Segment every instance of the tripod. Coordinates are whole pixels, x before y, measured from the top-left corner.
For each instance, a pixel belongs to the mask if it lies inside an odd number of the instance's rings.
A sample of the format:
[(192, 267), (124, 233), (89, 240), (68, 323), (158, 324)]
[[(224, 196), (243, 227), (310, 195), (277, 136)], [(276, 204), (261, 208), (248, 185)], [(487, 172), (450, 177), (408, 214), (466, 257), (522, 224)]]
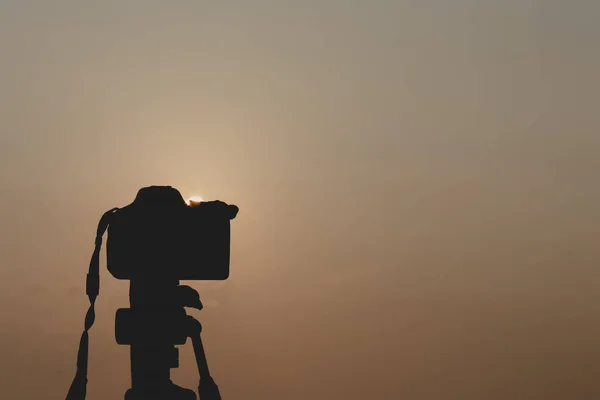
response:
[(200, 322), (186, 314), (184, 307), (203, 309), (198, 293), (189, 286), (180, 286), (178, 281), (155, 278), (137, 278), (130, 281), (130, 308), (117, 310), (115, 325), (115, 334), (118, 345), (131, 345), (131, 367), (132, 387), (125, 393), (125, 400), (197, 400), (194, 391), (177, 386), (170, 380), (170, 368), (178, 368), (178, 349), (174, 346), (185, 344), (187, 338), (191, 337), (200, 378), (199, 391), (201, 400), (221, 400), (218, 388), (210, 374), (200, 334), (202, 329)]
[[(97, 227), (94, 253), (90, 261), (86, 282), (86, 293), (90, 303), (85, 319), (77, 357), (77, 370), (65, 400), (85, 400), (87, 389), (89, 334), (95, 320), (95, 303), (99, 293), (99, 262), (103, 236), (110, 224), (113, 229), (113, 252), (107, 251), (107, 266), (112, 275), (118, 279), (130, 280), (130, 308), (116, 310), (115, 336), (118, 344), (131, 346), (131, 387), (125, 394), (125, 400), (196, 400), (195, 391), (176, 386), (170, 379), (170, 369), (179, 367), (177, 344), (182, 346), (191, 337), (200, 378), (198, 390), (201, 400), (221, 400), (220, 393), (209, 371), (200, 335), (202, 330), (200, 322), (186, 314), (185, 307), (202, 308), (198, 292), (190, 287), (179, 285), (179, 279), (202, 280), (224, 280), (229, 276), (229, 220), (235, 218), (239, 208), (219, 201), (209, 202), (186, 208), (180, 193), (171, 187), (152, 187), (140, 189), (133, 203), (121, 209), (114, 208), (104, 213)], [(179, 254), (179, 250), (197, 262), (202, 258), (201, 265), (215, 265), (214, 269), (192, 268), (181, 268), (181, 257), (172, 254)], [(204, 226), (207, 232), (216, 232), (217, 240), (209, 239), (206, 234), (188, 235), (199, 226)], [(145, 251), (156, 246), (156, 237), (160, 237), (159, 251)], [(174, 263), (180, 267), (160, 268)], [(180, 232), (176, 236), (163, 232)], [(184, 242), (183, 248), (174, 244)], [(146, 268), (136, 268), (139, 263)]]

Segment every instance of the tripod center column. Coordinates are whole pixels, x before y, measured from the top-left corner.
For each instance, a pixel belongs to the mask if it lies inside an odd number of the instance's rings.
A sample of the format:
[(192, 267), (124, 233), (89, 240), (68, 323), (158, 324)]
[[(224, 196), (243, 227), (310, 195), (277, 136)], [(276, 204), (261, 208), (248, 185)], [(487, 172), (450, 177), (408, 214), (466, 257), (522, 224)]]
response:
[(155, 388), (171, 384), (170, 377), (170, 369), (178, 366), (177, 353), (175, 336), (177, 332), (172, 332), (177, 326), (167, 321), (185, 312), (183, 308), (177, 304), (176, 292), (179, 281), (175, 280), (166, 280), (132, 279), (130, 283), (130, 308), (133, 314), (138, 316), (140, 322), (137, 328), (139, 333), (131, 344), (131, 366), (132, 388), (148, 389)]

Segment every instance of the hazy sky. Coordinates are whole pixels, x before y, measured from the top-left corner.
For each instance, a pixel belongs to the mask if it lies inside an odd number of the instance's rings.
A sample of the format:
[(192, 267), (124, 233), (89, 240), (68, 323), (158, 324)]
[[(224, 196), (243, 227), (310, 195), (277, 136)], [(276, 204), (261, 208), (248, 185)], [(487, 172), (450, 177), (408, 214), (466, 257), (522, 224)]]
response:
[[(588, 400), (600, 397), (600, 246), (600, 107), (600, 2), (580, 0), (447, 0), (160, 1), (150, 0), (58, 1), (0, 0), (0, 398), (22, 399), (63, 399), (75, 372), (76, 351), (88, 304), (84, 287), (97, 221), (106, 209), (128, 204), (142, 185), (174, 185), (186, 196), (196, 194), (237, 204), (241, 210), (233, 225), (231, 278), (223, 283), (195, 283), (207, 307), (192, 314), (204, 321), (204, 337), (211, 368), (225, 399), (533, 400)], [(115, 344), (114, 312), (128, 305), (128, 283), (112, 279), (103, 265), (96, 323), (91, 333), (88, 400), (119, 399), (129, 386), (129, 348)], [(189, 342), (172, 377), (180, 385), (195, 388), (197, 375)]]

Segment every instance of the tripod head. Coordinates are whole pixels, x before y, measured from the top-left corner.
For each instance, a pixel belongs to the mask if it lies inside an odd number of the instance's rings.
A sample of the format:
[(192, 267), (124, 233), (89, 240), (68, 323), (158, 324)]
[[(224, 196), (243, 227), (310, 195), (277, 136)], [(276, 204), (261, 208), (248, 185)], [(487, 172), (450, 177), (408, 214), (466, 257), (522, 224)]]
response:
[(183, 344), (191, 337), (200, 377), (199, 392), (202, 400), (220, 400), (219, 389), (210, 375), (200, 335), (202, 328), (200, 322), (186, 314), (185, 307), (203, 309), (199, 294), (192, 287), (179, 285), (179, 280), (223, 280), (229, 277), (230, 247), (230, 220), (235, 218), (239, 210), (236, 206), (219, 201), (186, 203), (178, 190), (168, 186), (153, 186), (140, 189), (134, 201), (129, 206), (108, 210), (99, 221), (96, 239), (96, 246), (90, 263), (86, 290), (90, 304), (79, 349), (76, 375), (66, 400), (84, 400), (86, 393), (89, 331), (95, 320), (94, 304), (99, 292), (99, 256), (104, 232), (108, 229), (107, 252), (107, 266), (112, 275), (118, 279), (130, 280), (130, 307), (117, 310), (114, 335), (118, 344), (131, 346), (131, 363), (132, 387), (125, 395), (125, 400), (197, 400), (194, 391), (181, 388), (170, 381), (170, 369), (178, 367), (178, 349), (174, 346)]

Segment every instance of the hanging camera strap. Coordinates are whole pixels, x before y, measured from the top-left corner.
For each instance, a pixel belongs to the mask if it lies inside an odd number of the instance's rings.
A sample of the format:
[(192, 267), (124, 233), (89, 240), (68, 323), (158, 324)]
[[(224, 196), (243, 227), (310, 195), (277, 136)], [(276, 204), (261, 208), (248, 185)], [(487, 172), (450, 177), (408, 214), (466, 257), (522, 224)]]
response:
[(90, 306), (85, 316), (84, 329), (80, 342), (77, 359), (77, 369), (76, 374), (65, 400), (85, 400), (86, 395), (88, 358), (89, 337), (88, 332), (91, 328), (95, 320), (95, 301), (99, 294), (99, 261), (102, 244), (103, 236), (109, 225), (111, 217), (119, 208), (114, 208), (104, 213), (99, 222), (95, 242), (95, 248), (89, 266), (86, 283), (86, 293), (90, 302)]

